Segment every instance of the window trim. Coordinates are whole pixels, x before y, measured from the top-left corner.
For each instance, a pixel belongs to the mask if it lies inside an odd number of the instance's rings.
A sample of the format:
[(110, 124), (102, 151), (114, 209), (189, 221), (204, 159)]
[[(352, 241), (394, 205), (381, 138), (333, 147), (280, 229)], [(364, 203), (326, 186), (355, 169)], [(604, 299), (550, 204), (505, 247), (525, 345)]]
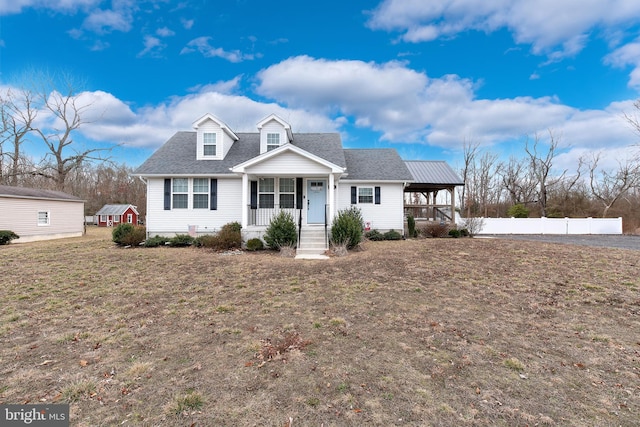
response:
[[(273, 209), (275, 206), (276, 182), (274, 177), (266, 177), (258, 179), (258, 209)], [(271, 191), (264, 191), (263, 187), (263, 183), (268, 180), (272, 182), (272, 187)], [(265, 196), (271, 196), (271, 203), (263, 203), (262, 198), (263, 194)]]
[[(218, 148), (217, 138), (218, 140), (217, 132), (203, 132), (202, 137), (202, 158), (218, 158), (218, 151), (217, 146)], [(206, 147), (213, 147), (214, 154), (206, 154)], [(213, 141), (207, 141), (207, 136), (213, 137)]]
[[(275, 149), (279, 148), (281, 146), (280, 139), (280, 133), (271, 132), (266, 134), (266, 151), (268, 152)], [(272, 138), (276, 138), (274, 139), (277, 140), (277, 144), (272, 141), (270, 142), (271, 137)]]
[[(193, 209), (209, 209), (210, 195), (210, 184), (209, 178), (203, 178), (195, 177), (191, 179), (192, 183), (191, 200)], [(207, 206), (196, 206), (196, 196), (205, 196), (200, 199), (206, 200), (205, 205)], [(202, 190), (203, 187), (199, 186), (198, 189), (200, 191), (196, 191), (196, 180), (202, 180), (205, 185), (204, 190)]]
[[(189, 184), (190, 178), (172, 178), (171, 185), (171, 206), (172, 210), (175, 209), (189, 209), (189, 192), (190, 182)], [(186, 206), (182, 207), (183, 206), (177, 207), (175, 205), (175, 195), (186, 195)], [(175, 184), (177, 180), (186, 180), (186, 191), (175, 191)]]
[[(360, 204), (374, 204), (374, 187), (364, 186), (362, 187), (358, 187), (357, 199), (357, 203)], [(366, 190), (370, 191), (370, 194), (360, 194), (364, 191), (361, 190)]]
[[(279, 207), (282, 209), (294, 209), (296, 206), (296, 179), (292, 177), (293, 178), (283, 177), (278, 178), (278, 195)], [(284, 195), (290, 196), (292, 195), (293, 197), (290, 204), (287, 204), (287, 206), (283, 206), (282, 197)], [(283, 180), (288, 180), (292, 183), (289, 191), (283, 191)]]
[(132, 224), (133, 222), (133, 215), (132, 213), (128, 213), (127, 216), (127, 223)]

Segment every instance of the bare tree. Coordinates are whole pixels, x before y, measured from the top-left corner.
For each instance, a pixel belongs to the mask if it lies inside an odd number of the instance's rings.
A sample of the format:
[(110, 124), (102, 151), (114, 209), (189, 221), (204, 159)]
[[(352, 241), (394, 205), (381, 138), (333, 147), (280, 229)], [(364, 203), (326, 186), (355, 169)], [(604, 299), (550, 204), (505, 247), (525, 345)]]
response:
[[(29, 90), (25, 89), (18, 92), (9, 89), (4, 94), (0, 94), (0, 115), (2, 122), (2, 132), (0, 142), (0, 147), (1, 163), (6, 156), (10, 161), (5, 173), (6, 178), (0, 175), (0, 182), (6, 181), (9, 185), (18, 185), (20, 175), (32, 172), (25, 170), (25, 164), (27, 160), (21, 149), (22, 144), (26, 141), (27, 134), (32, 131), (32, 125), (37, 117), (38, 111), (34, 106), (35, 100), (35, 95)], [(8, 142), (11, 146), (9, 151), (3, 150)]]
[[(461, 212), (465, 212), (465, 206), (466, 202), (468, 182), (469, 176), (473, 167), (475, 163), (475, 159), (477, 155), (479, 148), (479, 143), (473, 143), (465, 139), (463, 143), (463, 159), (464, 163), (463, 168), (461, 171), (463, 183), (466, 184), (462, 187), (461, 196)], [(469, 210), (466, 215), (468, 217), (471, 215)]]
[(618, 169), (614, 171), (598, 170), (598, 164), (602, 154), (598, 153), (593, 155), (589, 165), (590, 186), (593, 197), (600, 202), (603, 208), (601, 217), (605, 218), (609, 210), (613, 205), (631, 189), (640, 184), (640, 164), (637, 159), (629, 159), (618, 162)]
[(502, 185), (508, 195), (511, 205), (520, 204), (526, 204), (536, 201), (536, 179), (531, 168), (529, 166), (529, 162), (511, 156), (509, 161), (500, 163), (497, 169), (497, 172), (501, 179)]
[(531, 170), (536, 179), (537, 193), (537, 199), (540, 210), (541, 217), (547, 217), (547, 207), (549, 192), (552, 187), (563, 180), (566, 170), (552, 178), (551, 174), (554, 160), (559, 143), (559, 140), (550, 129), (549, 131), (549, 146), (546, 153), (540, 153), (540, 140), (539, 135), (535, 134), (533, 143), (530, 145), (528, 137), (525, 143), (525, 150), (529, 158)]

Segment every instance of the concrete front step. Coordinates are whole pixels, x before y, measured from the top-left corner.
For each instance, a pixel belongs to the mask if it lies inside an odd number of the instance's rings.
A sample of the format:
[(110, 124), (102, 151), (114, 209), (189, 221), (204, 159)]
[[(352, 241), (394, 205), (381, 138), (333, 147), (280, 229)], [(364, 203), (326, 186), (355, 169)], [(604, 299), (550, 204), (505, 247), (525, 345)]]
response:
[(325, 252), (328, 248), (326, 241), (324, 228), (303, 228), (301, 232), (300, 241), (300, 246), (297, 250), (296, 254), (296, 258), (318, 259), (325, 257)]

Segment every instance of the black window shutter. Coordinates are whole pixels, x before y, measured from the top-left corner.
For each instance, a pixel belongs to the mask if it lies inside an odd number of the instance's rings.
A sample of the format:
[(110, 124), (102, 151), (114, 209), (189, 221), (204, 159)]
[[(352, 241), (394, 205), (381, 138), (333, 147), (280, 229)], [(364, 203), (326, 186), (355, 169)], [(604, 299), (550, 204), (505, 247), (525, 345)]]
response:
[(375, 204), (380, 204), (381, 202), (381, 187), (377, 186), (375, 188)]
[(217, 210), (217, 179), (211, 179), (210, 186), (210, 210)]
[(303, 178), (296, 178), (296, 209), (302, 209), (303, 205)]
[(356, 186), (352, 186), (351, 189), (351, 204), (357, 204), (357, 188)]
[(165, 179), (164, 182), (164, 210), (170, 210), (171, 208), (171, 179)]
[(256, 181), (251, 181), (250, 186), (251, 184), (250, 201), (250, 208), (253, 209), (257, 209), (258, 201), (258, 182)]

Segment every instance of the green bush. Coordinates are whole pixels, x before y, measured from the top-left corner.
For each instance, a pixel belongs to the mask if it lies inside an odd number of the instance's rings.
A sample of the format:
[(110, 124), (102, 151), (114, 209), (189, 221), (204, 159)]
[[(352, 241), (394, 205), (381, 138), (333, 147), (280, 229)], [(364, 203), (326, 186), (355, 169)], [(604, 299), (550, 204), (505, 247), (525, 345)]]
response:
[(507, 214), (509, 217), (518, 218), (528, 218), (530, 212), (528, 208), (527, 208), (522, 204), (515, 204), (508, 209)]
[(334, 220), (331, 229), (331, 242), (336, 245), (346, 244), (347, 249), (351, 249), (357, 246), (361, 241), (363, 237), (363, 233), (364, 225), (360, 209), (354, 206), (350, 207), (350, 208), (339, 211)]
[(134, 225), (127, 223), (123, 223), (115, 227), (112, 231), (112, 239), (116, 244), (121, 245), (125, 245), (124, 240), (127, 235), (133, 232)]
[(118, 246), (137, 246), (146, 240), (146, 230), (144, 226), (138, 226), (128, 223), (122, 223), (113, 229), (112, 234), (112, 239)]
[(156, 235), (155, 237), (149, 238), (145, 241), (145, 247), (152, 247), (165, 246), (170, 240), (170, 238)]
[(240, 248), (242, 243), (241, 236), (240, 227), (236, 227), (232, 223), (224, 226), (222, 228), (214, 237), (214, 249), (219, 250), (227, 250), (231, 249)]
[(264, 240), (267, 246), (273, 249), (279, 249), (283, 246), (295, 246), (297, 242), (297, 228), (293, 216), (289, 213), (285, 211), (281, 211), (280, 213), (273, 217), (264, 235)]
[(225, 224), (222, 228), (222, 230), (228, 230), (233, 231), (239, 233), (241, 232), (241, 228), (242, 228), (241, 224), (238, 222), (232, 222)]
[(261, 239), (257, 238), (252, 238), (247, 241), (246, 246), (247, 250), (251, 251), (255, 251), (264, 249), (264, 245)]
[(384, 239), (387, 240), (401, 240), (402, 238), (402, 234), (394, 230), (387, 231), (389, 232), (384, 233)]
[(417, 234), (415, 219), (412, 214), (407, 217), (408, 236), (412, 238), (417, 237), (418, 233)]
[(5, 245), (9, 244), (12, 240), (20, 238), (17, 234), (9, 230), (0, 230), (0, 245)]
[(184, 247), (193, 245), (195, 238), (187, 234), (177, 234), (177, 235), (169, 239), (169, 246), (174, 247)]
[(380, 241), (385, 240), (384, 234), (379, 231), (375, 229), (365, 233), (365, 238), (372, 241)]
[(461, 235), (461, 231), (457, 229), (451, 229), (448, 234), (452, 237), (455, 238), (459, 238)]
[(469, 237), (470, 235), (469, 231), (465, 228), (463, 228), (459, 230), (460, 234), (460, 237)]

